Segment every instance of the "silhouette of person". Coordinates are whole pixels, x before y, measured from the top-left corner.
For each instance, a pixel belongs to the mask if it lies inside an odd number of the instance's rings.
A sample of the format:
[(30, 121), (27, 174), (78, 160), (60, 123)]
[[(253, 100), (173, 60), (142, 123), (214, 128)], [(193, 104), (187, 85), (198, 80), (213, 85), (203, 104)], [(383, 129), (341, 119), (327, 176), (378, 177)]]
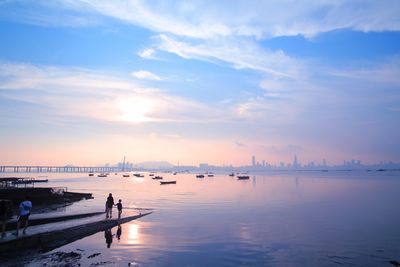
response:
[(26, 196), (24, 201), (20, 203), (19, 208), (19, 215), (17, 223), (16, 231), (15, 235), (18, 236), (21, 225), (25, 226), (24, 227), (23, 234), (26, 234), (26, 230), (28, 226), (29, 217), (32, 209), (32, 203), (29, 196)]
[(105, 239), (106, 240), (107, 248), (111, 248), (110, 247), (112, 243), (113, 237), (111, 230), (111, 228), (107, 229), (106, 229), (104, 233)]
[(5, 235), (6, 222), (8, 213), (8, 211), (9, 207), (5, 200), (1, 200), (0, 203), (0, 213), (1, 231), (1, 237), (2, 239)]
[(119, 223), (116, 235), (118, 240), (120, 240), (120, 239), (122, 232), (122, 228), (120, 224)]
[(121, 217), (122, 211), (123, 206), (122, 205), (121, 199), (118, 200), (120, 201), (116, 204), (118, 212), (118, 219), (122, 218)]
[(113, 197), (111, 193), (110, 192), (106, 202), (106, 218), (112, 218), (112, 208), (114, 205), (114, 201)]

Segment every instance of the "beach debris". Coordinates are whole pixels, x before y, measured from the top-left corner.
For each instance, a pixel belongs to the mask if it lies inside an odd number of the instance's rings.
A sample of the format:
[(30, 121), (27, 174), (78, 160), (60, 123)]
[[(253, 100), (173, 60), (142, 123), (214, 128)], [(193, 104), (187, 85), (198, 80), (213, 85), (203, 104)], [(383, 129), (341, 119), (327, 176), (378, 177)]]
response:
[(82, 265), (79, 262), (82, 256), (81, 254), (73, 251), (67, 252), (57, 251), (59, 252), (57, 252), (42, 256), (33, 260), (33, 261), (29, 263), (35, 265), (35, 263), (39, 263), (39, 261), (42, 266), (78, 266)]
[(88, 258), (93, 258), (99, 255), (101, 255), (101, 253), (95, 253), (93, 254), (88, 256), (87, 258), (90, 259)]
[(115, 264), (115, 262), (109, 261), (101, 261), (103, 262), (93, 263), (89, 265), (92, 266), (99, 266), (104, 265), (108, 264), (107, 265), (111, 264)]

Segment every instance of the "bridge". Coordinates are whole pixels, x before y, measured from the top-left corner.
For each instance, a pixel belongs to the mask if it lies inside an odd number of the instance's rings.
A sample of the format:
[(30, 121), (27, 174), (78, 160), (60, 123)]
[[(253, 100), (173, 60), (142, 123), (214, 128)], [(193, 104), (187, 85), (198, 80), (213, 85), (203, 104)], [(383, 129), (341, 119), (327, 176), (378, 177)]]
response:
[(14, 166), (10, 165), (6, 166), (0, 166), (0, 173), (20, 173), (18, 172), (25, 173), (32, 173), (30, 172), (42, 173), (40, 172), (49, 173), (53, 172), (60, 173), (84, 173), (97, 172), (104, 173), (109, 172), (132, 171), (132, 168), (111, 167), (87, 166), (34, 166), (30, 165), (20, 166)]

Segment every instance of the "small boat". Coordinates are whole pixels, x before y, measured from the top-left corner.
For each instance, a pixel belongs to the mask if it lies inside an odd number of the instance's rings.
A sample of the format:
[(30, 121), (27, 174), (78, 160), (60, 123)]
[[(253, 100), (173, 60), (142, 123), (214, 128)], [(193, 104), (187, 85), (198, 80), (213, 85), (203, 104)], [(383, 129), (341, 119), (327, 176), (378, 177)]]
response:
[(121, 176), (126, 177), (130, 177), (130, 174), (124, 174)]
[(250, 176), (244, 175), (240, 176), (237, 176), (238, 180), (246, 180), (250, 178)]
[(94, 176), (94, 173), (90, 173), (87, 175), (91, 176)]
[(196, 178), (204, 178), (205, 176), (201, 174), (197, 175), (196, 174)]
[(177, 173), (178, 172), (174, 172), (173, 175), (176, 175)]
[(103, 174), (99, 174), (96, 176), (101, 177), (107, 177), (107, 174), (101, 173)]
[(164, 178), (160, 176), (156, 176), (151, 179), (156, 180), (160, 180)]
[(206, 176), (210, 177), (214, 177), (214, 174), (209, 174)]
[(176, 184), (176, 181), (160, 181), (161, 186), (162, 185), (169, 184)]
[(33, 182), (35, 183), (42, 182), (48, 182), (48, 179), (35, 179)]
[(144, 175), (139, 173), (135, 173), (134, 176), (136, 177), (140, 177), (140, 178), (144, 177)]
[(234, 173), (230, 173), (229, 176), (233, 177), (234, 175)]
[(154, 176), (154, 174), (152, 173), (150, 173), (149, 176)]

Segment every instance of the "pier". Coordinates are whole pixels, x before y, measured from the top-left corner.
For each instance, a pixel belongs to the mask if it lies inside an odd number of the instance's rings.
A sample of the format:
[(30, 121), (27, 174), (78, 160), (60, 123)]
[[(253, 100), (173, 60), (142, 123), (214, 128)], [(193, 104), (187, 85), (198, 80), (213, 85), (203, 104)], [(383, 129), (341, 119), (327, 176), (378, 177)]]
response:
[(106, 167), (70, 166), (32, 166), (28, 165), (24, 166), (0, 165), (0, 173), (17, 173), (21, 172), (22, 173), (53, 173), (51, 172), (58, 173), (88, 173), (92, 172), (92, 173), (96, 172), (103, 173), (110, 172), (133, 171), (129, 168), (113, 167)]

